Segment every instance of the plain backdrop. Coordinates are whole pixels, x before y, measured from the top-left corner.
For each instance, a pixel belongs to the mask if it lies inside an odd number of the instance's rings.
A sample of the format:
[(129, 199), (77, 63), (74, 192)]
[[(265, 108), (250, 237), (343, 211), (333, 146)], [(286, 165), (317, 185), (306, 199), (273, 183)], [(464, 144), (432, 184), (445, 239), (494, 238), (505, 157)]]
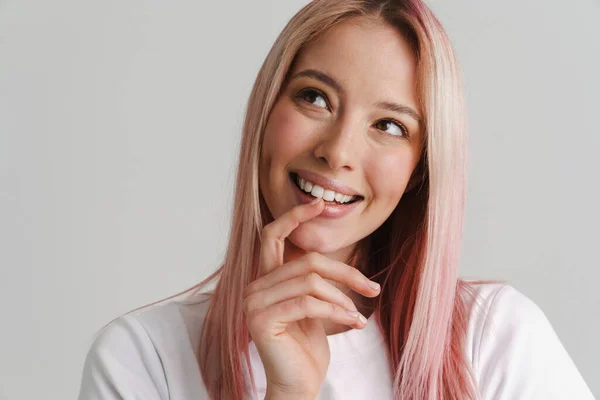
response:
[[(227, 241), (240, 131), (246, 101), (259, 68), (275, 38), (291, 16), (308, 1), (171, 1), (1, 0), (0, 9), (0, 399), (71, 399), (77, 396), (84, 357), (98, 328), (122, 313), (186, 289), (207, 276), (220, 264)], [(434, 1), (430, 2), (454, 42), (463, 69), (469, 112), (470, 162), (466, 228), (461, 271), (465, 278), (505, 279), (542, 307), (594, 394), (600, 398), (600, 309), (599, 273), (600, 173), (600, 3), (594, 0)]]

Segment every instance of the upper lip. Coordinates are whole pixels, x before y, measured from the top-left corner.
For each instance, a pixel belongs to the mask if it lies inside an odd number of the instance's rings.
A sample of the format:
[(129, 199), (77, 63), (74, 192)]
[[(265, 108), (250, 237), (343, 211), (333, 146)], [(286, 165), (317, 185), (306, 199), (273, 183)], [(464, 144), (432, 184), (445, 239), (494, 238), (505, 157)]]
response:
[(319, 174), (305, 170), (295, 170), (291, 172), (296, 174), (303, 179), (312, 183), (321, 186), (325, 189), (331, 190), (341, 194), (353, 196), (358, 196), (362, 197), (357, 191), (350, 187), (337, 180), (330, 179)]

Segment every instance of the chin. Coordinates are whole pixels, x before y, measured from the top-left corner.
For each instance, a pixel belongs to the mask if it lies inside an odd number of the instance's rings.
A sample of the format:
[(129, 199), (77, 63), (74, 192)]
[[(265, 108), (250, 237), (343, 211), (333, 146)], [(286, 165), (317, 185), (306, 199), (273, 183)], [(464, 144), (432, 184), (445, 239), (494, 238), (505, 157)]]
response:
[[(307, 252), (317, 252), (323, 254), (333, 253), (349, 245), (342, 242), (339, 239), (339, 236), (334, 234), (326, 229), (324, 229), (317, 227), (312, 227), (303, 224), (293, 231), (288, 238), (295, 246)], [(336, 235), (338, 239), (336, 240)]]

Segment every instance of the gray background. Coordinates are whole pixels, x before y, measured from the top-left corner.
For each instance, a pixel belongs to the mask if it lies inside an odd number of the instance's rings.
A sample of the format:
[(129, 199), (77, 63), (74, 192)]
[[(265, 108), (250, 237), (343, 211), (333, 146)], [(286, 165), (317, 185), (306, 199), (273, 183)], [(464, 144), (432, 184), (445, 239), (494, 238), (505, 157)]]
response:
[[(228, 232), (235, 162), (244, 107), (259, 66), (279, 31), (305, 1), (170, 2), (160, 1), (2, 0), (0, 8), (0, 399), (75, 399), (84, 358), (96, 330), (117, 315), (188, 288), (212, 272), (222, 258)], [(595, 395), (600, 398), (600, 354), (598, 230), (600, 223), (598, 179), (600, 138), (597, 118), (600, 107), (600, 4), (592, 0), (560, 1), (556, 0), (450, 1), (430, 1), (453, 39), (464, 70), (470, 117), (470, 184), (462, 272), (468, 278), (505, 279), (535, 301), (545, 312)]]

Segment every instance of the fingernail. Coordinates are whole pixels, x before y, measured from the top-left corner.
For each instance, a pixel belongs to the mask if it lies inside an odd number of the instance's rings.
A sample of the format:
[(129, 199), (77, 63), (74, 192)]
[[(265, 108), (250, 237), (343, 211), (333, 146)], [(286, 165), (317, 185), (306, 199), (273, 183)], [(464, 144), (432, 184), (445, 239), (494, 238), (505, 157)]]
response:
[(360, 314), (358, 311), (347, 311), (348, 315), (352, 317), (353, 318), (359, 318)]
[(378, 283), (371, 281), (370, 280), (369, 285), (373, 290), (378, 291), (380, 289), (380, 285)]
[(367, 319), (361, 314), (360, 313), (359, 318), (360, 321), (363, 325), (367, 323)]
[(316, 198), (309, 203), (310, 205), (314, 205), (318, 203), (321, 199), (322, 198)]

